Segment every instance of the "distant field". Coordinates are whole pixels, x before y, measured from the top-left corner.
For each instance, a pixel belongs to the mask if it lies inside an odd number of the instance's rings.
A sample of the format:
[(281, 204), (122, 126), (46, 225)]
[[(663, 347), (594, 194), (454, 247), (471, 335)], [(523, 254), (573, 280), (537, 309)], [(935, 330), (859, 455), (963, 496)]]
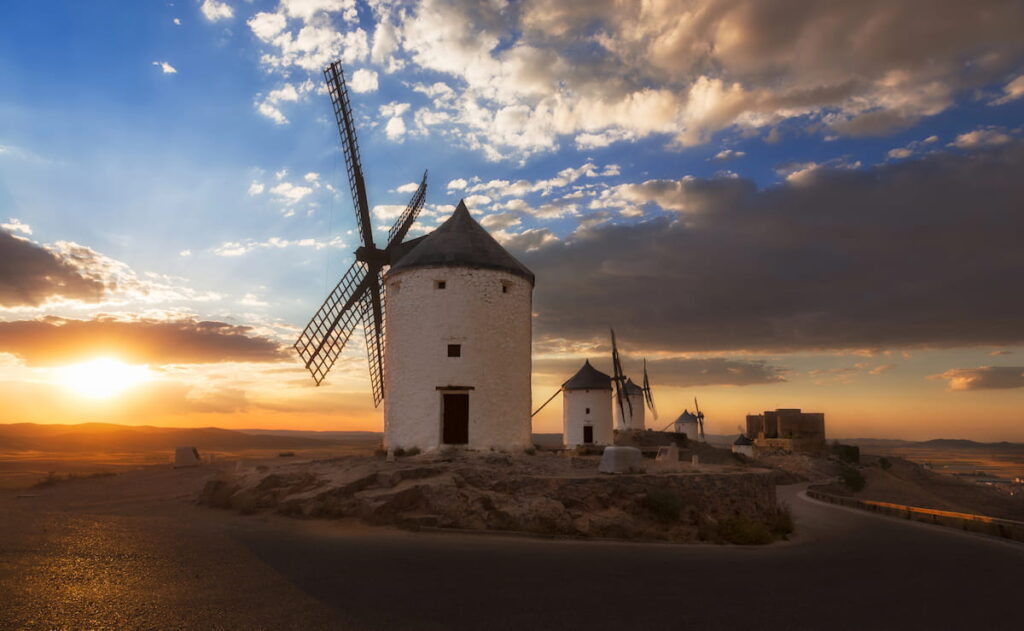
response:
[[(28, 488), (47, 477), (48, 473), (84, 475), (99, 473), (115, 473), (152, 466), (170, 466), (174, 453), (170, 450), (154, 450), (154, 451), (120, 453), (77, 453), (32, 451), (0, 452), (0, 491)], [(372, 454), (377, 444), (365, 441), (354, 441), (348, 444), (336, 444), (326, 448), (306, 449), (256, 449), (229, 451), (200, 451), (203, 457), (211, 456), (218, 461), (247, 461), (279, 458), (282, 452), (293, 452), (296, 459), (319, 459), (358, 454)]]
[(889, 455), (905, 458), (919, 464), (930, 464), (936, 472), (961, 473), (980, 471), (1005, 478), (1024, 477), (1024, 451), (990, 450), (975, 448), (967, 449), (903, 446), (901, 447), (865, 447), (861, 449), (865, 453), (885, 456)]

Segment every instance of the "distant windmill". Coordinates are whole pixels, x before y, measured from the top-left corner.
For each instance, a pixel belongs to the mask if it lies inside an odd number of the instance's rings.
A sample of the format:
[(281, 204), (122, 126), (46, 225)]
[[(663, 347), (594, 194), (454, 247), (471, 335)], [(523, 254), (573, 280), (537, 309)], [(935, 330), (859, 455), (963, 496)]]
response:
[(699, 438), (700, 442), (706, 442), (704, 427), (704, 414), (700, 410), (698, 402), (696, 396), (694, 400), (695, 404), (695, 409), (699, 427)]
[(388, 233), (387, 245), (382, 250), (375, 245), (369, 207), (353, 117), (341, 63), (336, 60), (323, 70), (339, 130), (349, 183), (362, 244), (355, 252), (355, 261), (345, 273), (300, 335), (294, 346), (317, 384), (321, 384), (347, 342), (359, 320), (363, 322), (374, 405), (379, 405), (383, 398), (383, 361), (385, 340), (383, 286), (383, 268), (398, 259), (417, 239), (403, 243), (404, 238), (415, 221), (424, 204), (427, 184), (427, 172), (402, 214)]
[[(636, 386), (624, 373), (619, 354), (614, 330), (612, 328), (611, 335), (613, 374), (611, 378), (616, 402), (620, 413), (620, 420), (626, 418), (625, 409), (629, 409), (629, 417), (633, 418), (634, 404), (630, 397), (636, 398), (641, 395), (643, 399), (639, 404), (642, 410), (643, 400), (647, 404), (656, 420), (657, 416), (645, 360), (644, 358), (643, 387)], [(535, 416), (560, 394), (565, 390), (567, 384), (563, 384), (540, 406), (530, 416)], [(595, 370), (588, 363), (586, 365), (591, 371)]]
[[(657, 419), (657, 413), (654, 402), (646, 365), (646, 359), (644, 359), (643, 382), (643, 387), (638, 386), (624, 374), (618, 350), (614, 331), (612, 328), (611, 334), (613, 373), (612, 381), (615, 387), (615, 396), (619, 412), (620, 429), (644, 429), (644, 402), (649, 407), (654, 418)], [(626, 409), (630, 410), (628, 415), (626, 415)]]

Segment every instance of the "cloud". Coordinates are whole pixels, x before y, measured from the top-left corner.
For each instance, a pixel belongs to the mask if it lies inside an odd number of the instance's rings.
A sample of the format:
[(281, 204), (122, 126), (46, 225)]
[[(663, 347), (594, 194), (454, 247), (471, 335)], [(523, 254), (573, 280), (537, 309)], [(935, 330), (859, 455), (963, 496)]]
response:
[(385, 127), (385, 134), (389, 140), (401, 140), (404, 136), (406, 132), (406, 126), (404, 120), (400, 117), (396, 116), (389, 119)]
[(376, 91), (378, 88), (378, 77), (377, 73), (371, 70), (363, 69), (359, 69), (355, 71), (349, 84), (353, 91), (357, 93), (364, 93)]
[(1024, 180), (1024, 142), (1016, 141), (995, 148), (967, 153), (935, 152), (920, 158), (856, 170), (821, 167), (797, 183), (787, 182), (761, 190), (747, 178), (680, 178), (613, 187), (605, 206), (651, 204), (673, 213), (635, 224), (604, 223), (521, 256), (538, 278), (535, 301), (537, 335), (577, 339), (594, 337), (612, 323), (645, 347), (684, 351), (740, 349), (799, 349), (998, 345), (1024, 342), (1024, 295), (1017, 290), (1024, 258), (1018, 235), (1024, 233)]
[(903, 147), (895, 148), (887, 152), (887, 158), (891, 160), (900, 159), (905, 159), (921, 152), (925, 147), (934, 143), (938, 142), (939, 138), (935, 134), (918, 141), (913, 141)]
[(398, 187), (393, 191), (400, 193), (410, 193), (414, 192), (419, 189), (419, 184), (415, 182), (409, 182)]
[(986, 127), (958, 135), (950, 145), (964, 149), (973, 149), (981, 147), (996, 146), (1006, 144), (1012, 141), (1013, 137), (1000, 128), (996, 127)]
[[(431, 110), (450, 116), (439, 128), (491, 160), (556, 150), (565, 137), (584, 149), (659, 135), (682, 147), (702, 143), (722, 129), (771, 130), (782, 121), (794, 120), (805, 127), (854, 135), (885, 134), (946, 110), (960, 96), (996, 83), (1006, 85), (1004, 98), (1017, 93), (1016, 75), (1024, 45), (1015, 26), (1024, 20), (1024, 9), (1017, 3), (994, 0), (945, 4), (939, 12), (931, 0), (866, 0), (852, 4), (793, 2), (778, 6), (752, 0), (709, 0), (680, 7), (678, 1), (562, 3), (546, 0), (518, 3), (482, 3), (469, 0), (424, 0), (412, 6), (402, 3), (372, 3), (376, 20), (371, 58), (390, 72), (407, 65), (439, 77), (456, 93), (451, 97), (432, 96)], [(264, 64), (282, 63), (301, 30), (326, 27), (315, 16), (285, 29), (269, 42), (278, 52), (263, 56)], [(334, 39), (352, 36), (366, 40), (360, 28), (346, 21), (345, 30), (332, 31)], [(368, 49), (347, 51), (353, 60), (362, 59)]]
[(1004, 349), (999, 349), (1001, 350), (996, 350), (989, 353), (990, 356), (1003, 356), (1012, 354), (1012, 352), (1008, 350)]
[(213, 249), (213, 253), (218, 256), (227, 257), (241, 256), (258, 249), (280, 249), (292, 247), (308, 247), (317, 250), (329, 247), (343, 248), (345, 244), (341, 237), (335, 237), (327, 241), (310, 238), (290, 240), (277, 237), (272, 237), (264, 241), (249, 240), (230, 242), (225, 242)]
[(33, 232), (31, 227), (23, 222), (16, 218), (9, 218), (9, 222), (0, 224), (0, 229), (6, 230), (10, 233), (20, 232), (26, 235), (32, 235)]
[(447, 190), (450, 191), (458, 190), (462, 190), (466, 188), (468, 183), (465, 179), (461, 178), (457, 178), (449, 181), (447, 185)]
[(288, 205), (292, 205), (297, 203), (314, 191), (311, 187), (296, 185), (289, 182), (280, 182), (269, 189), (270, 193), (278, 197), (278, 199)]
[(153, 61), (152, 64), (159, 67), (164, 74), (172, 74), (177, 73), (177, 69), (169, 63), (165, 61)]
[(56, 299), (76, 300), (86, 302), (98, 302), (107, 294), (108, 288), (101, 278), (97, 278), (75, 261), (31, 241), (13, 235), (12, 220), (0, 233), (0, 307), (35, 307)]
[(225, 2), (218, 0), (203, 0), (200, 10), (206, 19), (210, 21), (215, 21), (232, 18), (234, 14), (233, 8)]
[(724, 162), (744, 157), (746, 153), (742, 151), (728, 149), (724, 149), (717, 153), (712, 159), (718, 162)]
[(1004, 86), (1002, 96), (992, 101), (991, 105), (1002, 105), (1021, 98), (1024, 94), (1024, 75), (1020, 75), (1015, 78)]
[(253, 196), (259, 195), (263, 193), (265, 189), (265, 184), (255, 180), (250, 183), (248, 190), (248, 195)]
[(987, 366), (978, 368), (964, 369), (952, 369), (938, 375), (934, 375), (930, 378), (947, 380), (947, 389), (955, 391), (1020, 388), (1024, 386), (1024, 367), (1002, 366), (996, 367)]
[(106, 315), (99, 315), (88, 320), (53, 317), (30, 320), (0, 322), (0, 351), (13, 354), (32, 366), (49, 366), (67, 364), (103, 356), (115, 356), (129, 363), (166, 365), (223, 362), (264, 362), (285, 360), (288, 355), (275, 340), (255, 334), (251, 327), (189, 318), (164, 320), (135, 317), (124, 319)]
[[(728, 385), (742, 386), (785, 382), (786, 369), (758, 360), (741, 360), (716, 357), (712, 358), (677, 358), (649, 359), (648, 370), (655, 396), (659, 388)], [(536, 375), (549, 376), (563, 382), (573, 375), (583, 363), (583, 358), (565, 358), (551, 359), (541, 358), (534, 361), (534, 371)], [(635, 381), (642, 375), (640, 362), (626, 357), (624, 361), (627, 374)], [(591, 363), (598, 369), (611, 374), (610, 360), (591, 358)]]

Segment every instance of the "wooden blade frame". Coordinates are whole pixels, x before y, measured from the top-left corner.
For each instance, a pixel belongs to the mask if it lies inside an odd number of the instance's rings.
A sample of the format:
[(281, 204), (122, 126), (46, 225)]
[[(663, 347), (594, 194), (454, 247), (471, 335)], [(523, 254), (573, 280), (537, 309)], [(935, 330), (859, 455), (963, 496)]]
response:
[(353, 308), (359, 307), (366, 290), (367, 267), (362, 261), (355, 261), (326, 299), (300, 335), (294, 346), (318, 386), (323, 380), (347, 342), (360, 318), (361, 308)]
[(399, 246), (414, 223), (425, 202), (427, 183), (427, 172), (403, 213), (389, 232), (387, 251), (380, 250), (374, 245), (373, 231), (355, 126), (341, 62), (335, 61), (323, 71), (334, 111), (346, 164), (346, 169), (357, 222), (363, 246), (356, 251), (356, 260), (308, 324), (294, 346), (318, 385), (322, 382), (342, 351), (358, 322), (363, 321), (370, 376), (375, 407), (383, 401), (385, 335), (383, 267), (388, 263), (390, 251)]
[(340, 62), (336, 61), (323, 70), (340, 134), (348, 178), (358, 225), (364, 246), (373, 249), (374, 243), (368, 203), (360, 156), (358, 150), (358, 143), (346, 85)]
[(629, 399), (628, 394), (624, 394), (626, 382), (618, 352), (614, 330), (610, 328), (611, 336), (612, 352), (613, 374), (614, 372), (613, 381), (615, 385), (615, 392), (618, 405), (620, 412), (620, 417), (624, 429), (626, 424), (625, 409), (628, 407), (631, 419), (633, 413), (631, 401)]
[(651, 388), (648, 376), (646, 358), (643, 360), (643, 385), (644, 397), (652, 413), (654, 419), (657, 420), (657, 413), (654, 402)]
[(427, 171), (425, 171), (419, 187), (411, 199), (405, 210), (395, 223), (389, 232), (387, 249), (391, 250), (401, 244), (409, 230), (414, 223), (424, 204), (427, 187)]

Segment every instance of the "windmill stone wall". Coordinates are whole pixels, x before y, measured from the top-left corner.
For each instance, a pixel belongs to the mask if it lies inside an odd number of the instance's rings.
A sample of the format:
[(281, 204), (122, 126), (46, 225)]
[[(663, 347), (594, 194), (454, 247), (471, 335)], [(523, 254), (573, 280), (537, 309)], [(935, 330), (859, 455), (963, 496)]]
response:
[(632, 406), (632, 411), (628, 405), (623, 405), (624, 416), (620, 411), (616, 403), (614, 412), (617, 428), (625, 430), (645, 430), (645, 403), (642, 391), (637, 391), (628, 393), (628, 398)]
[(614, 444), (612, 418), (612, 390), (608, 390), (567, 390), (563, 392), (563, 441), (566, 447), (573, 447), (584, 444), (584, 427), (588, 426), (593, 428), (593, 441), (589, 444), (602, 445)]
[[(448, 444), (474, 449), (523, 449), (531, 446), (531, 370), (533, 274), (502, 248), (471, 216), (461, 201), (452, 216), (393, 266), (385, 278), (385, 328), (387, 339), (385, 354), (385, 446), (389, 449), (434, 449)], [(448, 399), (468, 396), (468, 435), (453, 441), (446, 431)]]

